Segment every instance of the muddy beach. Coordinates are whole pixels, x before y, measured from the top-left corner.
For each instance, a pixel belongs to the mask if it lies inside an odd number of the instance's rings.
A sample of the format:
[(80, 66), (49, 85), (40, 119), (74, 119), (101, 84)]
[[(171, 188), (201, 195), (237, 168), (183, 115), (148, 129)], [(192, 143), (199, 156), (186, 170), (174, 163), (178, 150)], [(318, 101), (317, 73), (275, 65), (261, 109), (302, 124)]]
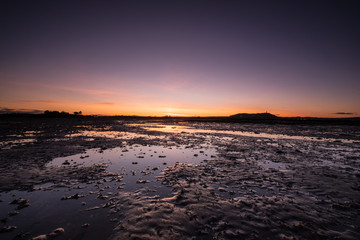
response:
[(16, 118), (0, 120), (0, 239), (360, 239), (360, 127), (341, 125), (326, 126), (316, 125), (289, 125), (256, 123), (223, 123), (176, 121), (169, 119), (129, 120), (110, 118)]

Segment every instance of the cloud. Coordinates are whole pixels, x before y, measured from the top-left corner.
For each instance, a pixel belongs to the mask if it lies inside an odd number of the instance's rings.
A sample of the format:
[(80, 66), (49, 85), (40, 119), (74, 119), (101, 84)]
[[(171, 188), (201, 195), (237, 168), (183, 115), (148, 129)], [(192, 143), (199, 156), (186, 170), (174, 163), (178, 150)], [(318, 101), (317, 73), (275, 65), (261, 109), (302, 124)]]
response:
[(33, 103), (37, 103), (50, 104), (64, 104), (68, 102), (63, 101), (57, 101), (41, 100), (18, 100), (17, 102)]
[(102, 102), (98, 103), (94, 103), (94, 105), (99, 105), (112, 106), (116, 105), (116, 103), (110, 102)]
[(354, 115), (357, 113), (347, 112), (336, 112), (338, 113), (333, 113), (331, 114), (344, 115)]
[(6, 108), (2, 107), (1, 109), (0, 107), (0, 114), (11, 114), (15, 113), (28, 114), (40, 114), (44, 112), (43, 110), (33, 109), (14, 109)]
[(86, 94), (91, 95), (111, 95), (116, 94), (116, 92), (104, 90), (97, 90), (93, 89), (77, 88), (70, 87), (56, 86), (48, 86), (50, 85), (46, 86), (50, 88), (56, 88), (54, 89), (69, 91)]

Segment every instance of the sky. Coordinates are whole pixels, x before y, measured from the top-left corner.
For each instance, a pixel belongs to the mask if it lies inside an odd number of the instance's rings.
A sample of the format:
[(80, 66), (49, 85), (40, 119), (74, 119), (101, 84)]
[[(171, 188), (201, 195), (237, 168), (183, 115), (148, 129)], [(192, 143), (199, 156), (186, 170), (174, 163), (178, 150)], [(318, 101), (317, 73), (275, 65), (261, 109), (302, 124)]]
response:
[(0, 112), (32, 112), (37, 113), (47, 110), (72, 112), (81, 110), (85, 114), (111, 115), (174, 116), (225, 116), (241, 113), (269, 112), (281, 116), (360, 117), (360, 18), (358, 1), (343, 0), (335, 1), (256, 1), (210, 1), (175, 1), (132, 0), (128, 1), (24, 1), (10, 0), (0, 2)]

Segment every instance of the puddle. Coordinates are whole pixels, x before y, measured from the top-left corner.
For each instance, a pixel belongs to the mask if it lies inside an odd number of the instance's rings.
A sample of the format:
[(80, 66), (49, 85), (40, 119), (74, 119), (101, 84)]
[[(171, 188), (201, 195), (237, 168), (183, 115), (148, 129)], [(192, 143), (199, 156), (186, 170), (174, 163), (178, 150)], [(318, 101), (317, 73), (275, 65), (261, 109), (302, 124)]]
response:
[(252, 187), (251, 186), (251, 191), (252, 191), (256, 192), (257, 195), (264, 196), (274, 196), (279, 194), (279, 190), (278, 188), (273, 186), (274, 187), (268, 188)]
[[(47, 184), (47, 186), (41, 185), (34, 186), (38, 189), (45, 189), (30, 192), (14, 190), (0, 195), (0, 218), (6, 220), (6, 225), (11, 226), (16, 226), (15, 230), (10, 232), (1, 234), (1, 239), (29, 239), (36, 236), (49, 233), (55, 229), (60, 227), (65, 229), (65, 233), (55, 239), (104, 239), (110, 236), (110, 234), (115, 224), (109, 220), (109, 209), (101, 207), (93, 211), (84, 211), (85, 209), (97, 206), (101, 206), (106, 202), (87, 193), (92, 189), (86, 185), (83, 189), (53, 188)], [(19, 210), (15, 204), (8, 204), (19, 198), (27, 199), (31, 205)], [(86, 197), (75, 200), (60, 200), (64, 196), (72, 195), (78, 193)], [(87, 228), (81, 227), (85, 224), (90, 224)], [(23, 235), (23, 238), (15, 237)], [(18, 213), (15, 215), (11, 214)]]
[(64, 136), (68, 138), (80, 137), (84, 137), (89, 138), (93, 141), (93, 138), (105, 138), (118, 139), (122, 139), (127, 140), (137, 138), (145, 138), (149, 139), (160, 138), (158, 137), (152, 136), (145, 134), (136, 133), (128, 132), (108, 131), (99, 131), (94, 130), (90, 131), (82, 131), (78, 133), (70, 134)]
[(286, 168), (286, 164), (278, 162), (274, 162), (269, 160), (264, 160), (266, 161), (259, 161), (258, 164), (265, 169), (276, 169), (282, 171), (288, 170)]
[(227, 131), (223, 130), (219, 130), (199, 129), (191, 127), (185, 126), (170, 125), (158, 124), (152, 124), (156, 126), (137, 124), (139, 126), (149, 131), (156, 131), (172, 133), (188, 133), (197, 134), (195, 133), (204, 134), (223, 134), (239, 136), (254, 137), (261, 138), (278, 139), (301, 140), (311, 141), (330, 142), (335, 142), (354, 143), (354, 140), (345, 139), (325, 138), (321, 138), (302, 136), (293, 136), (281, 134), (275, 134), (255, 132), (239, 131), (229, 130)]
[[(180, 163), (198, 164), (216, 154), (216, 149), (201, 145), (194, 149), (183, 146), (170, 147), (133, 145), (125, 148), (116, 148), (103, 150), (99, 149), (89, 149), (84, 153), (55, 159), (47, 164), (48, 168), (59, 168), (89, 166), (97, 164), (106, 165), (106, 170), (117, 175), (85, 183), (68, 181), (58, 184), (48, 183), (34, 186), (34, 191), (28, 192), (15, 190), (0, 194), (0, 219), (6, 220), (6, 226), (16, 226), (16, 229), (8, 233), (2, 233), (2, 239), (13, 239), (16, 235), (26, 233), (25, 239), (48, 233), (57, 228), (65, 228), (65, 233), (56, 239), (105, 239), (109, 237), (117, 221), (110, 214), (106, 203), (119, 194), (134, 193), (140, 192), (145, 195), (151, 196), (170, 197), (173, 189), (161, 183), (157, 178), (166, 167)], [(9, 203), (19, 198), (29, 200), (30, 206), (17, 211), (17, 205)], [(85, 223), (90, 225), (86, 228), (82, 227)], [(19, 213), (13, 215), (14, 210)]]
[(0, 148), (3, 149), (11, 149), (13, 147), (25, 144), (30, 143), (36, 142), (36, 139), (20, 139), (18, 140), (4, 141), (0, 142)]
[(9, 137), (31, 137), (36, 136), (36, 135), (41, 133), (41, 131), (25, 131), (21, 134), (16, 134), (6, 135)]
[(138, 189), (143, 186), (157, 191), (153, 192), (161, 196), (169, 193), (165, 186), (160, 183), (156, 178), (167, 166), (171, 166), (178, 162), (181, 163), (200, 164), (204, 160), (216, 155), (216, 150), (207, 146), (200, 146), (196, 149), (185, 146), (170, 147), (156, 146), (147, 146), (136, 145), (124, 148), (120, 147), (106, 150), (96, 149), (91, 149), (82, 154), (77, 154), (72, 156), (56, 158), (45, 166), (50, 167), (89, 166), (96, 164), (103, 164), (107, 166), (107, 171), (117, 174), (123, 177), (123, 191), (133, 191)]
[(341, 171), (348, 170), (356, 170), (351, 166), (338, 161), (334, 161), (323, 159), (323, 160), (315, 165), (319, 166), (323, 166), (332, 167), (337, 169)]
[(153, 124), (126, 124), (129, 126), (134, 126), (141, 127), (149, 131), (158, 131), (170, 133), (195, 133), (191, 130), (196, 130), (196, 129), (191, 127), (178, 125), (167, 125), (155, 123), (151, 123)]

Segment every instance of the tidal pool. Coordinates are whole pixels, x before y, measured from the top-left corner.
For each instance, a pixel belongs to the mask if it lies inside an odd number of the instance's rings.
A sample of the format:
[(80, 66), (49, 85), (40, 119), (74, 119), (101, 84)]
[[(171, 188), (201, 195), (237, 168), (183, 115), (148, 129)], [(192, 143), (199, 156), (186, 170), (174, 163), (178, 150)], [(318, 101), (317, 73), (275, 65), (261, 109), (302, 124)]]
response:
[[(185, 145), (168, 147), (160, 146), (152, 146), (132, 145), (134, 146), (121, 147), (103, 150), (99, 149), (92, 149), (88, 150), (84, 153), (66, 157), (57, 158), (48, 163), (46, 167), (60, 167), (85, 166), (85, 167), (97, 164), (102, 164), (106, 165), (106, 170), (116, 174), (122, 176), (124, 185), (123, 187), (124, 191), (133, 191), (145, 186), (154, 190), (154, 193), (163, 196), (166, 191), (167, 195), (170, 191), (163, 185), (156, 178), (162, 170), (169, 166), (179, 163), (199, 164), (204, 160), (216, 156), (216, 149), (207, 145), (200, 145), (195, 148), (190, 148)], [(159, 192), (155, 191), (157, 188)]]
[[(115, 224), (114, 222), (109, 221), (109, 209), (101, 207), (105, 201), (87, 193), (91, 189), (96, 190), (91, 186), (86, 184), (81, 185), (81, 189), (77, 189), (74, 184), (73, 188), (68, 188), (70, 185), (59, 187), (52, 184), (35, 185), (36, 190), (29, 192), (16, 190), (0, 194), (0, 206), (1, 218), (5, 221), (7, 226), (16, 226), (15, 230), (10, 232), (1, 234), (1, 239), (30, 239), (36, 236), (49, 233), (55, 229), (60, 228), (66, 229), (64, 234), (55, 239), (103, 239), (109, 236)], [(18, 210), (18, 205), (14, 204), (8, 204), (20, 198), (25, 199), (29, 202), (30, 206)], [(70, 196), (76, 194), (85, 195), (82, 198), (70, 200), (60, 200), (65, 196)], [(96, 206), (101, 206), (92, 211), (85, 210)], [(85, 224), (90, 224), (87, 228), (81, 227)]]
[(70, 138), (78, 137), (82, 137), (89, 138), (93, 141), (93, 138), (101, 138), (120, 139), (124, 139), (126, 140), (136, 138), (143, 138), (150, 139), (157, 138), (157, 137), (146, 135), (148, 134), (143, 134), (130, 132), (112, 131), (101, 131), (91, 130), (87, 130), (85, 131), (81, 131), (77, 133), (75, 133), (69, 134), (64, 136)]
[(151, 125), (147, 125), (139, 124), (137, 125), (149, 131), (157, 131), (171, 133), (182, 133), (197, 134), (195, 133), (202, 134), (221, 134), (238, 136), (253, 137), (258, 138), (281, 139), (297, 140), (316, 141), (330, 142), (331, 141), (339, 141), (347, 143), (353, 143), (357, 140), (342, 139), (328, 138), (321, 138), (302, 136), (294, 136), (283, 134), (275, 134), (258, 132), (250, 131), (225, 130), (216, 130), (196, 128), (187, 126), (170, 125), (164, 124), (157, 124), (155, 123)]
[[(216, 149), (207, 145), (200, 145), (195, 148), (190, 148), (186, 146), (144, 146), (134, 145), (103, 150), (98, 148), (86, 150), (84, 153), (52, 159), (45, 167), (54, 170), (64, 168), (77, 168), (103, 165), (110, 174), (102, 179), (84, 183), (77, 181), (66, 181), (62, 183), (48, 183), (34, 186), (32, 191), (20, 191), (14, 190), (0, 195), (0, 207), (1, 217), (7, 226), (16, 226), (16, 230), (6, 233), (2, 233), (2, 239), (12, 239), (16, 237), (26, 239), (48, 233), (57, 228), (65, 228), (66, 232), (56, 239), (105, 239), (109, 237), (118, 219), (109, 212), (109, 202), (120, 193), (125, 194), (133, 194), (140, 193), (145, 196), (171, 197), (172, 188), (165, 185), (157, 178), (166, 167), (179, 163), (200, 164), (204, 160), (216, 155)], [(17, 199), (26, 199), (30, 205), (22, 209), (17, 210), (18, 204), (9, 204)]]
[(32, 143), (36, 142), (36, 139), (31, 139), (31, 138), (29, 139), (12, 140), (8, 141), (1, 141), (0, 144), (0, 148), (3, 149), (10, 149), (16, 146), (20, 146), (28, 143)]

